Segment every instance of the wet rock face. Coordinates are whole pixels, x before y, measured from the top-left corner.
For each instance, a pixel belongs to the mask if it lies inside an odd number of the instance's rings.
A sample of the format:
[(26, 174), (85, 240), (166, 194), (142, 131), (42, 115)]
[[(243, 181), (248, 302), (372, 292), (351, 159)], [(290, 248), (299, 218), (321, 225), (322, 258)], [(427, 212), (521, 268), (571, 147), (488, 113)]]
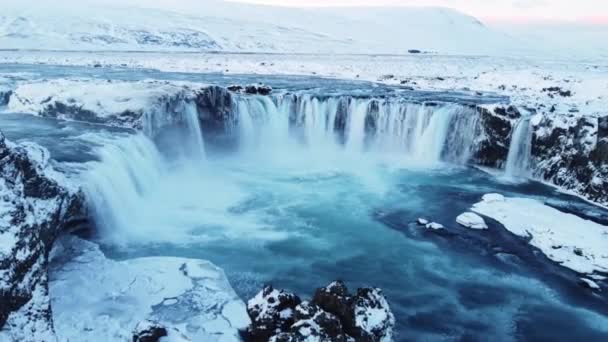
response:
[(532, 156), (535, 167), (534, 172), (536, 176), (566, 189), (572, 190), (594, 201), (604, 204), (608, 203), (608, 166), (607, 162), (608, 143), (606, 126), (608, 121), (605, 117), (599, 118), (583, 116), (553, 114), (549, 115), (544, 114), (533, 127)]
[(232, 85), (227, 87), (227, 91), (228, 90), (235, 93), (242, 93), (252, 95), (268, 95), (274, 90), (270, 86), (259, 83), (260, 84), (252, 84), (244, 86), (238, 85)]
[(509, 152), (509, 145), (511, 133), (513, 128), (512, 118), (520, 113), (510, 107), (506, 108), (498, 107), (492, 111), (483, 107), (477, 107), (477, 111), (480, 118), (480, 125), (482, 132), (480, 136), (484, 138), (478, 144), (475, 150), (473, 157), (474, 162), (480, 165), (499, 168), (505, 163)]
[(219, 133), (223, 133), (230, 129), (237, 122), (237, 118), (232, 108), (232, 96), (228, 90), (221, 87), (214, 86), (202, 89), (197, 92), (195, 97), (195, 101), (202, 127), (211, 132)]
[(16, 145), (8, 142), (0, 131), (0, 205), (2, 212), (0, 225), (0, 272), (0, 339), (18, 340), (45, 339), (47, 335), (53, 333), (49, 300), (47, 272), (48, 254), (56, 237), (66, 227), (65, 223), (69, 220), (70, 215), (84, 215), (80, 212), (84, 207), (82, 194), (69, 189), (58, 183), (48, 165), (48, 151), (34, 144), (26, 144)]
[[(246, 334), (246, 341), (266, 341), (285, 342), (308, 341), (362, 341), (366, 342), (391, 341), (395, 319), (381, 290), (376, 288), (364, 288), (358, 289), (356, 295), (351, 295), (343, 282), (337, 280), (326, 287), (318, 289), (310, 302), (302, 302), (294, 301), (295, 295), (265, 287), (255, 298), (249, 301), (248, 310), (252, 323)], [(282, 296), (283, 300), (278, 299)]]
[(8, 104), (11, 96), (13, 92), (10, 90), (8, 90), (4, 91), (0, 90), (0, 106), (4, 106)]

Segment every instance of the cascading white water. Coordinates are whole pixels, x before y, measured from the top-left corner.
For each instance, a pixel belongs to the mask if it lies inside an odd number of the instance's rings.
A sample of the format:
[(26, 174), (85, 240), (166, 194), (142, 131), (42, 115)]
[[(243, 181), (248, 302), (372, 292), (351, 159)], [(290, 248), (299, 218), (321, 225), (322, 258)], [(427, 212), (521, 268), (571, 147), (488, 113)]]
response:
[(206, 159), (206, 154), (204, 141), (203, 134), (198, 115), (198, 112), (194, 103), (185, 103), (182, 113), (183, 113), (183, 120), (186, 124), (188, 136), (188, 141), (190, 145), (191, 153), (193, 158), (203, 161)]
[(518, 121), (513, 130), (507, 159), (505, 169), (505, 175), (509, 177), (525, 177), (529, 176), (531, 155), (532, 135), (532, 131), (529, 117), (523, 117)]
[(367, 101), (352, 101), (349, 111), (349, 118), (347, 128), (348, 133), (347, 136), (347, 142), (346, 147), (348, 152), (354, 153), (358, 153), (362, 152), (365, 144), (365, 123), (370, 103)]
[(161, 179), (164, 167), (163, 158), (153, 142), (143, 134), (137, 134), (114, 140), (104, 141), (102, 146), (97, 151), (100, 161), (92, 163), (90, 171), (85, 175), (86, 180), (84, 189), (93, 215), (98, 226), (102, 229), (115, 229), (119, 231), (129, 228), (136, 221), (138, 215), (147, 215), (136, 209), (143, 199)]
[[(423, 104), (410, 103), (397, 99), (322, 98), (306, 95), (298, 96), (281, 96), (273, 101), (264, 96), (245, 97), (237, 98), (234, 106), (238, 113), (241, 150), (249, 150), (262, 141), (267, 141), (266, 147), (272, 149), (281, 146), (288, 146), (296, 141), (303, 142), (311, 150), (318, 150), (341, 148), (352, 154), (362, 153), (367, 149), (372, 149), (376, 152), (401, 154), (405, 157), (421, 163), (435, 163), (445, 159), (451, 162), (466, 163), (470, 156), (478, 123), (476, 114), (466, 107), (453, 104), (427, 106)], [(368, 119), (375, 121), (375, 132), (367, 132), (366, 123)], [(345, 136), (344, 147), (336, 137), (341, 134)], [(340, 115), (343, 121), (342, 126), (338, 125)], [(450, 130), (451, 126), (457, 130)]]

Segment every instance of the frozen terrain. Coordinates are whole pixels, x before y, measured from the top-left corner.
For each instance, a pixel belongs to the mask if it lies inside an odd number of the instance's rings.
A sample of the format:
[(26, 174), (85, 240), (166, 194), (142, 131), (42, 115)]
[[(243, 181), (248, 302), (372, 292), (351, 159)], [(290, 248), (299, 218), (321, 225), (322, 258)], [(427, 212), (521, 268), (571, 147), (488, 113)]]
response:
[(155, 257), (128, 260), (119, 262), (108, 260), (95, 244), (74, 237), (58, 240), (53, 254), (49, 292), (53, 309), (53, 318), (59, 341), (88, 340), (107, 340), (124, 341), (131, 340), (134, 327), (141, 321), (152, 320), (170, 329), (176, 329), (196, 341), (238, 341), (238, 331), (248, 327), (249, 321), (244, 304), (231, 287), (222, 270), (207, 261), (187, 259)]
[[(3, 0), (0, 16), (0, 341), (127, 341), (160, 327), (175, 341), (237, 341), (245, 334), (279, 338), (368, 336), (383, 341), (439, 340), (556, 341), (608, 341), (608, 48), (598, 43), (608, 29), (581, 25), (576, 32), (546, 27), (533, 31), (488, 25), (468, 15), (444, 8), (335, 8), (297, 9), (207, 1), (178, 2), (170, 8), (142, 0), (117, 1), (83, 0), (69, 5), (28, 0)], [(350, 295), (339, 278), (361, 289)], [(293, 293), (312, 298), (303, 303)]]

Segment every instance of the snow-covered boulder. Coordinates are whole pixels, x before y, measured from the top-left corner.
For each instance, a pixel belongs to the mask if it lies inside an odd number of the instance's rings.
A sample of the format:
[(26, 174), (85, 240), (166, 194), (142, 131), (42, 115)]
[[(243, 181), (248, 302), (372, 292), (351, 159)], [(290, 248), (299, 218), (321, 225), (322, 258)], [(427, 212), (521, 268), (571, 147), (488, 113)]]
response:
[(296, 308), (301, 302), (300, 298), (294, 294), (281, 290), (274, 289), (272, 286), (266, 286), (255, 297), (248, 301), (247, 306), (247, 311), (252, 321), (252, 323), (247, 332), (253, 340), (260, 341), (267, 340), (272, 336), (288, 329), (294, 322), (294, 312)]
[(162, 325), (160, 323), (148, 320), (144, 320), (136, 325), (135, 329), (133, 331), (133, 342), (158, 342), (160, 338), (167, 336), (168, 332), (166, 328)]
[[(293, 306), (295, 295), (265, 287), (256, 297), (249, 302), (249, 311), (253, 324), (248, 330), (248, 337), (253, 341), (294, 342), (299, 341), (367, 341), (371, 342), (382, 341), (392, 341), (393, 331), (395, 320), (388, 303), (381, 290), (376, 288), (360, 288), (355, 295), (351, 295), (343, 282), (337, 280), (326, 287), (318, 289), (310, 302), (305, 301)], [(265, 327), (264, 335), (255, 335), (255, 331)], [(279, 301), (280, 295), (284, 296), (284, 301)], [(279, 306), (283, 309), (278, 311)]]
[(441, 230), (445, 228), (445, 226), (439, 223), (435, 222), (431, 222), (425, 225), (426, 230), (427, 229), (432, 230)]
[(0, 340), (17, 341), (44, 341), (53, 339), (53, 326), (50, 303), (48, 295), (48, 277), (47, 273), (48, 255), (55, 239), (63, 229), (68, 229), (67, 223), (71, 217), (81, 216), (84, 207), (81, 193), (67, 185), (49, 164), (49, 152), (36, 144), (26, 143), (19, 145), (11, 143), (0, 133), (0, 331)]
[(294, 324), (289, 328), (289, 332), (282, 332), (272, 337), (270, 341), (277, 342), (316, 341), (332, 341), (343, 342), (347, 341), (347, 337), (344, 332), (342, 325), (338, 317), (330, 313), (323, 310), (317, 305), (304, 301), (295, 308), (294, 319)]
[(96, 244), (71, 236), (59, 239), (54, 250), (50, 273), (49, 291), (53, 308), (52, 314), (59, 341), (123, 341), (132, 340), (134, 333), (148, 330), (145, 321), (152, 321), (159, 328), (149, 332), (162, 333), (161, 326), (169, 336), (179, 337), (183, 334), (192, 341), (239, 341), (239, 332), (250, 324), (245, 305), (231, 287), (223, 271), (208, 261), (168, 257), (152, 257), (115, 261), (107, 259)]
[(483, 218), (476, 214), (471, 212), (467, 212), (460, 215), (456, 218), (456, 222), (465, 227), (473, 229), (480, 229), (478, 230), (489, 229)]

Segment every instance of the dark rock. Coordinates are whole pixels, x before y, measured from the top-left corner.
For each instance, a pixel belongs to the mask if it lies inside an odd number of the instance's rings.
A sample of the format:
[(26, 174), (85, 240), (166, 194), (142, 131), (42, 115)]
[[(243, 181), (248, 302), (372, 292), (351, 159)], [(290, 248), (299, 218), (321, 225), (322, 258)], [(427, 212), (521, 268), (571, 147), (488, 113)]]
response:
[(282, 290), (276, 290), (271, 286), (265, 286), (263, 290), (247, 303), (247, 311), (252, 322), (247, 333), (251, 341), (266, 341), (272, 336), (282, 331), (287, 331), (294, 322), (294, 310), (301, 302), (300, 297)]
[(151, 321), (146, 320), (139, 323), (137, 325), (133, 332), (132, 342), (157, 342), (163, 337), (167, 336), (168, 332), (166, 328), (157, 322)]
[(243, 87), (240, 85), (231, 85), (227, 87), (228, 90), (232, 92), (239, 92), (243, 91)]
[(195, 101), (203, 130), (210, 133), (224, 133), (230, 130), (237, 121), (236, 113), (232, 109), (232, 94), (225, 88), (215, 86), (200, 89), (196, 94)]
[(8, 91), (0, 91), (0, 106), (4, 106), (9, 104), (10, 98), (13, 93), (11, 90), (6, 90)]
[(358, 290), (352, 300), (353, 320), (344, 322), (346, 332), (357, 341), (374, 342), (385, 340), (391, 340), (395, 319), (386, 300), (381, 290), (377, 288), (363, 288)]
[(423, 52), (420, 50), (415, 49), (411, 49), (407, 51), (409, 52), (407, 53), (414, 54), (419, 54)]
[(385, 74), (387, 75), (382, 75), (377, 79), (380, 81), (385, 81), (390, 80), (395, 78), (395, 75), (391, 74)]
[[(385, 298), (380, 289), (372, 288), (363, 288), (358, 290), (356, 295), (351, 296), (343, 282), (337, 280), (326, 287), (317, 289), (311, 302), (303, 302), (293, 307), (295, 295), (290, 294), (267, 287), (248, 303), (248, 310), (252, 323), (246, 334), (246, 340), (253, 341), (269, 341), (296, 342), (313, 340), (318, 341), (359, 341), (368, 342), (391, 341), (395, 319)], [(282, 294), (286, 296), (284, 300), (280, 298)]]
[(534, 174), (544, 180), (566, 189), (574, 191), (593, 201), (604, 203), (608, 203), (608, 165), (606, 164), (608, 147), (608, 142), (604, 136), (606, 134), (605, 119), (586, 116), (575, 116), (571, 114), (553, 114), (544, 114), (542, 118), (534, 128), (533, 132), (531, 153), (535, 167)]
[(557, 95), (564, 97), (571, 97), (573, 93), (569, 90), (564, 90), (560, 87), (555, 86), (553, 87), (543, 88), (542, 90), (543, 92), (547, 92), (550, 97), (554, 97), (552, 96)]
[(509, 108), (498, 107), (492, 112), (483, 107), (477, 107), (482, 134), (478, 135), (484, 139), (479, 141), (473, 156), (473, 161), (480, 165), (492, 167), (501, 167), (506, 161), (508, 154), (510, 137), (513, 127), (513, 123), (509, 116)]
[(315, 341), (327, 341), (346, 342), (347, 338), (343, 331), (342, 325), (339, 319), (334, 315), (323, 310), (319, 307), (306, 301), (296, 307), (294, 317), (296, 322), (290, 327), (289, 332), (284, 332), (280, 333), (274, 337), (274, 341), (280, 341), (289, 342), (314, 340)]
[(348, 290), (342, 281), (336, 281), (326, 287), (317, 289), (312, 299), (312, 303), (317, 305), (324, 310), (333, 314), (339, 317), (345, 317), (352, 315), (351, 308), (350, 297), (348, 293)]

